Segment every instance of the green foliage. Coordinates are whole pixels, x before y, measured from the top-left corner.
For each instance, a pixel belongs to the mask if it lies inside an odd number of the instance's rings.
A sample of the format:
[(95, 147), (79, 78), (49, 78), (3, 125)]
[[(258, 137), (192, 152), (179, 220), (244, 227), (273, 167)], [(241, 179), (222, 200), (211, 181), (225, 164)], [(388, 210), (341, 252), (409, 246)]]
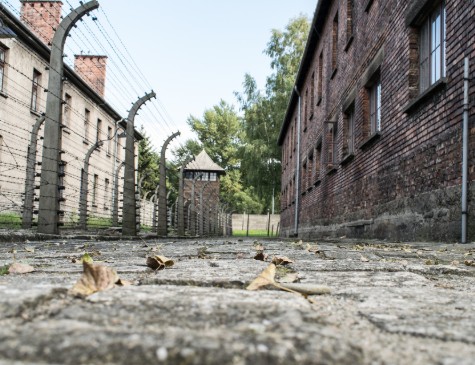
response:
[[(267, 237), (267, 230), (249, 230), (249, 237)], [(247, 235), (247, 231), (245, 230), (233, 230), (233, 236), (240, 237), (244, 237)], [(269, 236), (271, 237), (275, 237), (275, 231), (273, 236), (272, 233), (272, 232), (269, 232)]]
[[(278, 138), (298, 69), (304, 51), (310, 24), (306, 17), (301, 16), (290, 21), (284, 31), (274, 29), (265, 52), (271, 59), (271, 66), (274, 71), (267, 79), (265, 95), (258, 90), (256, 82), (250, 74), (245, 75), (243, 85), (244, 90), (242, 94), (236, 94), (244, 115), (242, 125), (244, 134), (243, 145), (241, 152), (242, 160), (241, 170), (245, 172), (244, 186), (253, 186), (258, 197), (265, 202), (265, 207), (269, 210), (273, 196), (280, 196), (276, 193), (280, 191), (281, 153), (277, 143)], [(277, 201), (275, 206), (280, 206)]]
[[(305, 46), (310, 24), (306, 17), (300, 16), (291, 20), (284, 30), (272, 30), (271, 37), (264, 52), (270, 57), (273, 73), (267, 78), (265, 92), (260, 92), (254, 78), (248, 74), (244, 75), (243, 93), (236, 93), (243, 116), (239, 116), (232, 106), (223, 100), (217, 105), (205, 111), (202, 119), (189, 116), (188, 123), (197, 134), (199, 142), (190, 140), (183, 147), (174, 151), (177, 161), (183, 162), (187, 155), (197, 155), (203, 147), (212, 159), (226, 170), (226, 176), (221, 178), (221, 198), (236, 212), (261, 213), (271, 208), (273, 197), (279, 197), (281, 168), (281, 154), (277, 141), (288, 103)], [(275, 200), (275, 206), (279, 207), (279, 201)]]
[(0, 227), (11, 228), (19, 228), (21, 227), (22, 219), (20, 215), (15, 213), (1, 213), (0, 216)]
[(196, 132), (200, 141), (213, 161), (222, 167), (227, 170), (237, 167), (239, 162), (238, 153), (240, 141), (240, 120), (234, 108), (222, 99), (219, 104), (205, 111), (202, 120), (193, 116), (189, 116), (188, 123), (192, 130)]
[(9, 272), (9, 266), (8, 265), (0, 267), (0, 276), (7, 275)]
[(191, 158), (197, 155), (202, 151), (203, 147), (200, 142), (192, 139), (187, 139), (183, 145), (179, 147), (172, 151), (172, 152), (175, 157), (175, 163), (178, 167), (182, 165), (186, 160)]
[(154, 151), (150, 138), (146, 133), (143, 128), (139, 131), (145, 138), (139, 142), (138, 150), (139, 156), (138, 163), (139, 179), (146, 174), (146, 176), (142, 183), (142, 195), (148, 192), (154, 191), (159, 182), (159, 170), (160, 156), (158, 152)]

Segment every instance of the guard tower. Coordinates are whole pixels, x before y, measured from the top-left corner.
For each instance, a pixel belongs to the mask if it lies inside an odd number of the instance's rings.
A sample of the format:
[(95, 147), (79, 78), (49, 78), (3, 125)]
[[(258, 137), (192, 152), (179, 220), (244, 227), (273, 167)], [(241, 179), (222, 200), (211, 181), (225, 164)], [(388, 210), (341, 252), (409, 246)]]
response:
[(212, 229), (212, 225), (213, 217), (219, 204), (220, 177), (225, 174), (225, 170), (214, 162), (203, 149), (202, 152), (197, 155), (194, 160), (187, 164), (184, 170), (184, 186), (185, 216), (186, 227), (189, 232), (196, 233), (203, 229), (205, 233)]

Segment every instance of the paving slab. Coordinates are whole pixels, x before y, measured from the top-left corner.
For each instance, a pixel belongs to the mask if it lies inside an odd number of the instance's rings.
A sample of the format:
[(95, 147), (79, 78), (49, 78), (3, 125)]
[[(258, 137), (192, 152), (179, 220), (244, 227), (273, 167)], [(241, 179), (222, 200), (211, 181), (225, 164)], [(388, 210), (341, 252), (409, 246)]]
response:
[[(393, 243), (370, 241), (341, 240), (329, 242), (310, 242), (252, 239), (186, 240), (142, 239), (130, 241), (116, 241), (67, 237), (45, 241), (7, 242), (0, 244), (0, 268), (19, 261), (33, 266), (36, 270), (25, 275), (0, 275), (0, 365), (115, 364), (366, 364), (421, 364), (466, 365), (475, 363), (475, 267), (464, 264), (474, 259), (475, 244), (465, 246), (440, 243)], [(278, 278), (295, 272), (300, 283), (326, 285), (332, 289), (332, 295), (304, 297), (298, 294), (275, 290), (246, 291), (245, 287), (264, 270), (276, 255), (285, 255), (294, 262), (278, 269)], [(82, 274), (81, 257), (86, 253), (97, 262), (114, 268), (122, 279), (130, 280), (132, 285), (95, 293), (85, 298), (74, 297), (69, 290)], [(146, 267), (146, 256), (166, 255), (175, 261), (174, 266), (157, 272)], [(268, 261), (254, 260), (257, 245), (263, 246)]]

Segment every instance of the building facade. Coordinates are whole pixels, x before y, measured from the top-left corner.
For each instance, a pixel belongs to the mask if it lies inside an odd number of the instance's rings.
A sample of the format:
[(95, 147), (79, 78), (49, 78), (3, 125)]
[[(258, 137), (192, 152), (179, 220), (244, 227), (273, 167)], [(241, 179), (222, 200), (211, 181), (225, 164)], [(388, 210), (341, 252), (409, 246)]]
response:
[(462, 0), (343, 0), (319, 0), (308, 40), (279, 139), (282, 150), (281, 231), (283, 236), (318, 237), (362, 237), (395, 240), (459, 240), (461, 228), (462, 154), (462, 125), (464, 90), (464, 58), (469, 58), (470, 70), (469, 90), (468, 227), (468, 239), (475, 240), (475, 71), (475, 2)]
[[(0, 193), (0, 214), (21, 215), (24, 209), (26, 170), (33, 127), (45, 111), (48, 77), (49, 71), (50, 42), (60, 21), (62, 3), (58, 1), (37, 1), (23, 0), (20, 19), (0, 4)], [(122, 200), (123, 182), (121, 164), (124, 159), (125, 139), (118, 138), (126, 127), (123, 118), (104, 99), (106, 76), (106, 56), (80, 55), (75, 57), (75, 71), (66, 65), (62, 99), (63, 109), (61, 125), (62, 135), (62, 159), (60, 171), (60, 212), (63, 224), (74, 226), (79, 222), (81, 179), (86, 153), (101, 140), (101, 146), (92, 152), (89, 162), (87, 205), (89, 219), (98, 222), (110, 223), (115, 199)], [(38, 209), (39, 186), (41, 170), (43, 125), (39, 129), (36, 152), (36, 177), (33, 186), (34, 211)], [(141, 139), (140, 135), (136, 132), (136, 138)]]

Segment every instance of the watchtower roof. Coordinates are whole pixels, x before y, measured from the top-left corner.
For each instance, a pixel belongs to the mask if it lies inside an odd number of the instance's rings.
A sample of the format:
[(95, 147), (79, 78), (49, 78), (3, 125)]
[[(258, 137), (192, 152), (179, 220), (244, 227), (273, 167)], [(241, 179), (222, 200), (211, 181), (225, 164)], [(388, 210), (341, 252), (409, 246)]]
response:
[(205, 171), (221, 173), (225, 174), (225, 170), (213, 161), (204, 149), (195, 157), (196, 158), (185, 166), (185, 171)]

